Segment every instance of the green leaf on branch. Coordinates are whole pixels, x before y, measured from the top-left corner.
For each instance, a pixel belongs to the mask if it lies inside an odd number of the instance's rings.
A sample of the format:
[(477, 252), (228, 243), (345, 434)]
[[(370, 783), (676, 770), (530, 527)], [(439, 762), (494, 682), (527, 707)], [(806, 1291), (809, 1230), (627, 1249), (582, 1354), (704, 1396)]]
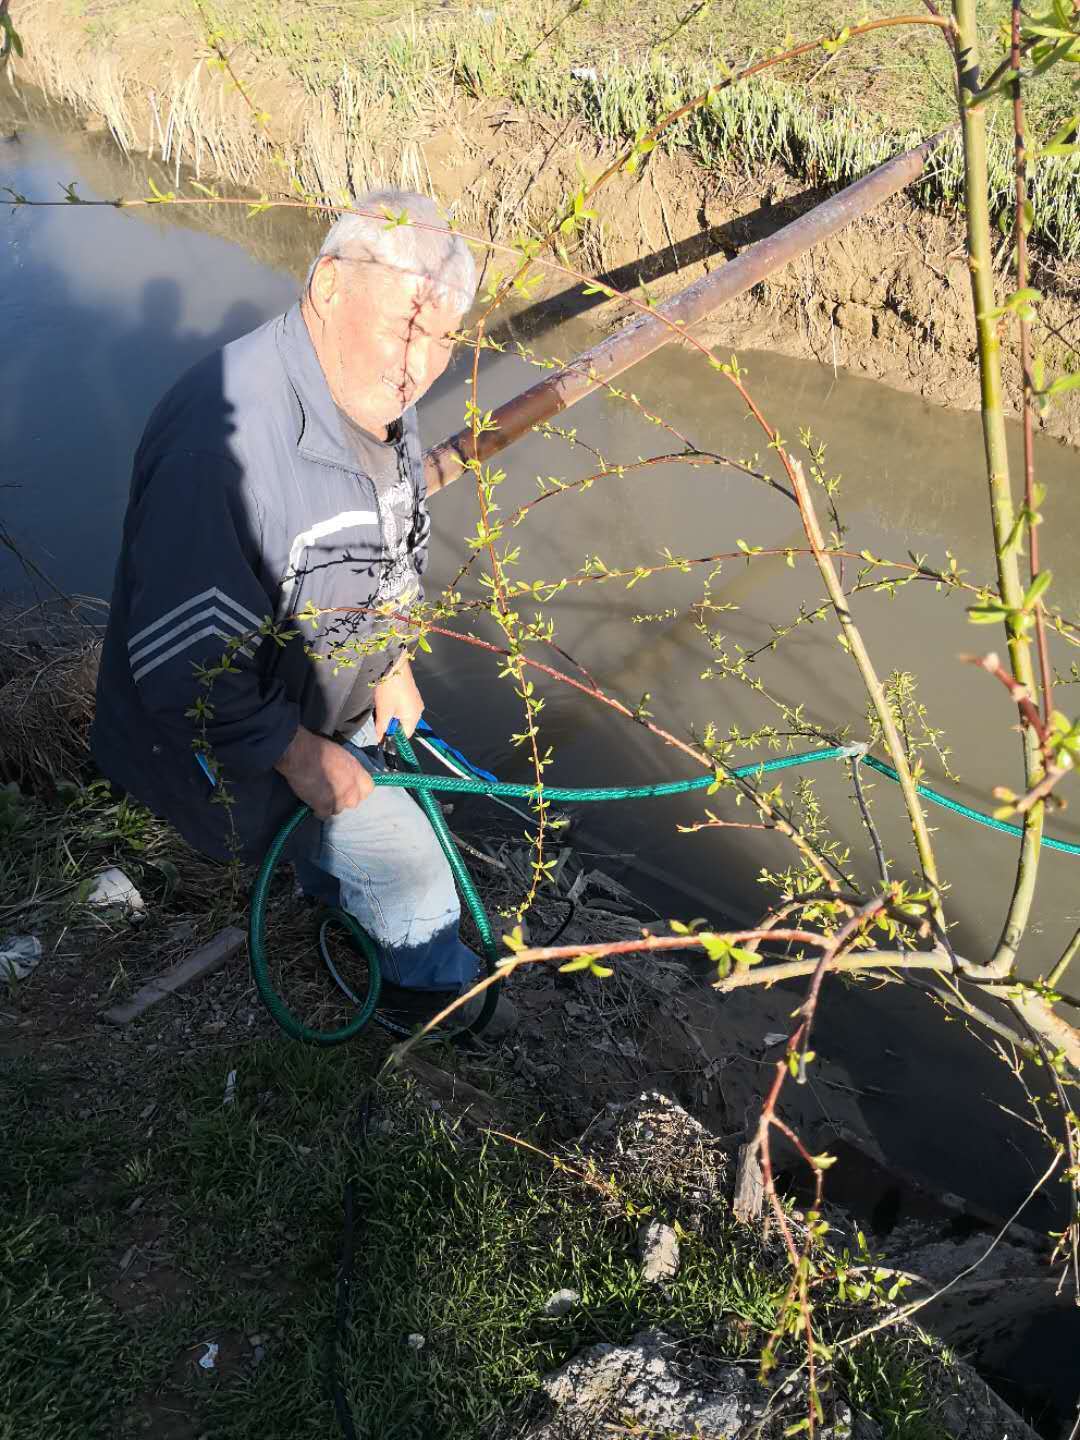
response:
[(832, 38), (826, 38), (821, 41), (822, 47), (829, 55), (835, 54), (850, 40), (851, 36), (850, 27), (845, 26), (838, 35)]
[(517, 925), (510, 933), (502, 935), (503, 941), (509, 950), (516, 953), (526, 948), (526, 943), (521, 925)]
[(1080, 115), (1073, 115), (1066, 120), (1044, 145), (1039, 146), (1037, 153), (1039, 157), (1054, 156), (1066, 156), (1078, 153), (1080, 147), (1075, 143), (1070, 143), (1075, 135), (1080, 124)]
[(1006, 606), (998, 602), (990, 602), (983, 605), (968, 607), (968, 615), (971, 623), (982, 624), (1004, 623), (1013, 612)]
[(1029, 321), (1036, 318), (1036, 306), (1043, 299), (1042, 292), (1032, 287), (1025, 287), (1014, 292), (1007, 297), (1001, 306), (980, 315), (980, 319), (996, 319), (1010, 313), (1015, 314), (1022, 320)]
[(1080, 372), (1075, 372), (1059, 377), (1043, 390), (1037, 392), (1037, 397), (1042, 401), (1048, 401), (1058, 395), (1080, 387)]
[(1052, 572), (1047, 570), (1039, 573), (1032, 582), (1025, 594), (1022, 607), (1025, 612), (1031, 611), (1052, 582)]
[(745, 969), (760, 962), (762, 957), (742, 947), (736, 945), (725, 937), (706, 932), (698, 937), (710, 961), (716, 964), (719, 978), (724, 980), (730, 973), (733, 965), (737, 965)]
[(575, 973), (587, 971), (597, 978), (608, 978), (614, 973), (612, 968), (599, 963), (594, 955), (587, 953), (567, 961), (559, 967), (560, 973)]

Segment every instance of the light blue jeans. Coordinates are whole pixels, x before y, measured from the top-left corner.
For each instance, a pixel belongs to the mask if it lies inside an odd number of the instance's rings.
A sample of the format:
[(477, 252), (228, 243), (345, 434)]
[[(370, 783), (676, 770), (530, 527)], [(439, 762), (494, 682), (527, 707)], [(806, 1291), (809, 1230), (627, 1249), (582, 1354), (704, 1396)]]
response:
[[(306, 852), (293, 859), (298, 879), (307, 895), (350, 912), (377, 945), (385, 979), (409, 989), (459, 992), (472, 984), (480, 972), (479, 957), (459, 940), (460, 906), (452, 874), (429, 821), (406, 789), (378, 786), (360, 805), (305, 831)], [(370, 719), (346, 746), (372, 774), (387, 768), (380, 749), (374, 743), (374, 724)]]

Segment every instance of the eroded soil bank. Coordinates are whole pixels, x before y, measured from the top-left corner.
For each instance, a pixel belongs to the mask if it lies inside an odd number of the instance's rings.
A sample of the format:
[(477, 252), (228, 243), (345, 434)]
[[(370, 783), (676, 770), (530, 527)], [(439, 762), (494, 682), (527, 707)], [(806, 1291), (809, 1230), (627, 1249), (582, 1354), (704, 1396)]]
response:
[[(569, 193), (611, 158), (577, 121), (559, 127), (501, 101), (461, 99), (454, 110), (418, 115), (409, 133), (371, 147), (380, 125), (358, 126), (359, 101), (336, 90), (310, 93), (284, 71), (241, 55), (234, 64), (240, 83), (273, 117), (264, 129), (228, 75), (210, 71), (197, 33), (167, 26), (128, 32), (107, 46), (32, 0), (18, 14), (26, 53), (18, 75), (71, 106), (88, 128), (109, 132), (128, 154), (166, 161), (186, 194), (192, 178), (222, 178), (280, 195), (293, 176), (307, 192), (336, 198), (379, 182), (432, 189), (466, 231), (503, 244), (550, 219)], [(972, 408), (979, 402), (973, 319), (960, 217), (933, 214), (900, 196), (731, 304), (697, 332), (707, 343), (734, 349), (767, 349), (844, 368), (949, 407)], [(598, 199), (598, 219), (579, 247), (574, 262), (623, 290), (645, 282), (657, 298), (685, 285), (817, 204), (829, 192), (804, 186), (780, 171), (753, 174), (706, 169), (681, 154), (653, 153), (637, 175), (615, 175)], [(1031, 279), (1046, 295), (1042, 315), (1051, 333), (1044, 350), (1048, 376), (1066, 369), (1080, 331), (1068, 299), (1076, 289), (1077, 269), (1043, 256)], [(626, 302), (584, 297), (549, 278), (524, 317), (534, 335), (551, 319), (588, 309), (599, 330), (619, 325), (632, 313)], [(1047, 433), (1075, 445), (1080, 439), (1080, 395), (1063, 396), (1040, 421)], [(254, 223), (210, 207), (192, 220), (256, 244)], [(1007, 362), (1008, 404), (1016, 412), (1019, 366), (1012, 352)], [(1007, 239), (998, 253), (1002, 295), (1009, 289)], [(131, 194), (148, 193), (136, 166)]]

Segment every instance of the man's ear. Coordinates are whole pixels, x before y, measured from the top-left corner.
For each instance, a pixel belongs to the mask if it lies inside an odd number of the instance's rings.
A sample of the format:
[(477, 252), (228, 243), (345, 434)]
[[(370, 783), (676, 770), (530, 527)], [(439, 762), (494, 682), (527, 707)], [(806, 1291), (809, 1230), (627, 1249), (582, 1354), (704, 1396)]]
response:
[(336, 262), (332, 257), (323, 257), (316, 263), (309, 288), (309, 300), (319, 317), (323, 318), (330, 307), (340, 288), (340, 279)]

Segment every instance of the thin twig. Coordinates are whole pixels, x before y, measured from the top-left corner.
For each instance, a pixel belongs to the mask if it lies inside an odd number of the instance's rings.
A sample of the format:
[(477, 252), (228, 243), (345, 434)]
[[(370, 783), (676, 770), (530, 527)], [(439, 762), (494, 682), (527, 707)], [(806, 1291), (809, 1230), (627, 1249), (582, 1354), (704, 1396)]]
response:
[(858, 756), (852, 756), (849, 761), (850, 771), (856, 800), (873, 848), (879, 875), (882, 885), (887, 887), (890, 882), (887, 861), (882, 843), (868, 806), (863, 790), (860, 777), (860, 760)]

